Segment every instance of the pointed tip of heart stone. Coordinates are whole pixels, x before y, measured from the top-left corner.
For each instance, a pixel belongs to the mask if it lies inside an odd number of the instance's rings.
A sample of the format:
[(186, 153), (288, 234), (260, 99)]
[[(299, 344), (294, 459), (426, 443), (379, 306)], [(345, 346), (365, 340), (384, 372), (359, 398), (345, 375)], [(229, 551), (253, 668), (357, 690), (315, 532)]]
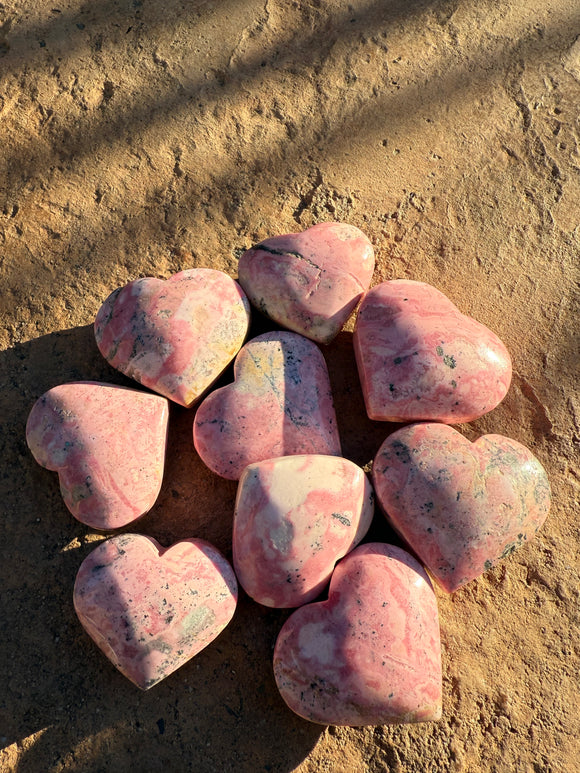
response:
[(435, 595), (425, 570), (411, 555), (396, 547), (379, 543), (371, 543), (356, 548), (338, 564), (331, 580), (328, 600), (301, 607), (288, 618), (277, 639), (274, 654), (274, 674), (279, 691), (290, 709), (305, 719), (322, 724), (353, 726), (433, 721), (441, 718), (442, 674), (438, 613)]
[(83, 562), (78, 572), (74, 589), (74, 605), (81, 624), (94, 641), (120, 672), (141, 689), (148, 690), (175, 671), (212, 642), (232, 619), (237, 603), (237, 582), (231, 566), (217, 549), (205, 541), (193, 538), (181, 541), (165, 549), (152, 538), (137, 534), (126, 534), (112, 538), (99, 545)]
[(300, 233), (287, 234), (268, 238), (242, 255), (239, 262), (239, 281), (254, 306), (280, 325), (320, 343), (328, 344), (336, 337), (370, 284), (375, 266), (374, 252), (371, 242), (362, 231), (354, 226), (335, 222), (324, 222), (313, 226)]
[(479, 576), (533, 537), (543, 524), (549, 512), (551, 498), (549, 481), (542, 465), (526, 447), (515, 441), (499, 435), (485, 435), (472, 443), (451, 426), (433, 423), (412, 424), (394, 432), (385, 441), (374, 459), (372, 476), (378, 502), (391, 524), (426, 566), (436, 581), (446, 592), (451, 593)]
[(489, 412), (503, 400), (510, 386), (512, 371), (511, 358), (504, 344), (492, 331), (472, 318), (462, 314), (444, 294), (428, 284), (407, 280), (393, 280), (376, 285), (366, 295), (361, 304), (356, 321), (353, 342), (367, 413), (371, 419), (396, 422), (423, 421), (438, 421), (451, 424), (469, 422)]
[(77, 520), (95, 529), (110, 530), (126, 526), (149, 511), (158, 497), (163, 477), (169, 412), (168, 400), (159, 396), (118, 386), (94, 382), (74, 382), (52, 388), (37, 400), (29, 415), (26, 430), (27, 444), (38, 463), (45, 468), (58, 472), (61, 492), (66, 506)]

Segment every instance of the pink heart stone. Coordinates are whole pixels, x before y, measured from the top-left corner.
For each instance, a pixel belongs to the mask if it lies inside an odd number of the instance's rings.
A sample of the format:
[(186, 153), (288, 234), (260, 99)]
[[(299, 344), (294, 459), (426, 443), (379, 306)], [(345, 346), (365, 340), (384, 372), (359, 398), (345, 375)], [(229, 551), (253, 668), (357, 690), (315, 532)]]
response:
[(245, 591), (257, 602), (270, 607), (296, 607), (314, 600), (328, 583), (336, 562), (356, 546), (365, 535), (372, 520), (374, 508), (372, 487), (362, 469), (346, 459), (319, 455), (297, 455), (263, 461), (246, 467), (240, 479), (236, 502), (233, 533), (233, 557), (236, 574)]
[(198, 408), (194, 424), (194, 445), (207, 467), (222, 477), (238, 480), (247, 465), (271, 458), (297, 454), (324, 454), (340, 456), (341, 450), (327, 368), (322, 352), (314, 343), (294, 333), (278, 331), (256, 337), (243, 346), (234, 363), (234, 382), (211, 393)]
[(356, 548), (337, 565), (331, 580), (328, 600), (304, 606), (294, 612), (281, 629), (274, 649), (274, 673), (278, 688), (286, 704), (301, 717), (322, 724), (355, 726), (430, 721), (441, 718), (442, 675), (439, 626), (436, 598), (426, 573), (417, 561), (401, 549), (387, 544), (371, 543)]
[(95, 336), (100, 352), (112, 366), (147, 387), (184, 406), (188, 407), (208, 389), (230, 363), (242, 345), (248, 330), (250, 317), (248, 300), (238, 284), (223, 272), (210, 269), (192, 269), (175, 274), (165, 281), (154, 278), (138, 279), (114, 291), (100, 308), (95, 321)]
[(239, 281), (255, 307), (279, 324), (318, 342), (329, 343), (339, 332), (370, 283), (374, 268), (374, 251), (370, 241), (358, 228), (347, 224), (327, 222), (315, 225), (301, 233), (286, 234), (266, 239), (243, 254), (239, 262)]
[(399, 422), (430, 420), (452, 423), (468, 422), (482, 416), (498, 405), (507, 393), (511, 380), (511, 360), (508, 352), (498, 337), (485, 326), (462, 314), (447, 297), (430, 285), (415, 281), (397, 280), (382, 283), (369, 291), (361, 304), (356, 322), (353, 343), (368, 416), (372, 419)]
[(113, 664), (140, 689), (147, 690), (175, 671), (212, 642), (225, 628), (233, 616), (237, 602), (237, 584), (232, 568), (218, 550), (203, 540), (189, 539), (178, 542), (168, 548), (163, 548), (152, 538), (137, 534), (118, 535), (102, 543), (84, 560), (77, 575), (74, 590), (74, 606), (82, 626)]
[(485, 435), (472, 443), (451, 427), (435, 423), (412, 425), (399, 430), (389, 436), (378, 451), (373, 467), (373, 479), (378, 500), (392, 525), (411, 547), (445, 591), (451, 592), (477, 577), (534, 535), (546, 519), (550, 505), (550, 487), (544, 468), (527, 448), (513, 440), (497, 435)]
[(165, 398), (117, 386), (93, 382), (75, 382), (54, 387), (37, 400), (29, 416), (26, 429), (27, 443), (37, 462), (44, 467), (58, 472), (61, 491), (66, 505), (75, 518), (92, 528), (104, 530), (115, 529), (125, 526), (146, 513), (153, 505), (160, 491), (163, 475), (169, 412), (169, 405)]

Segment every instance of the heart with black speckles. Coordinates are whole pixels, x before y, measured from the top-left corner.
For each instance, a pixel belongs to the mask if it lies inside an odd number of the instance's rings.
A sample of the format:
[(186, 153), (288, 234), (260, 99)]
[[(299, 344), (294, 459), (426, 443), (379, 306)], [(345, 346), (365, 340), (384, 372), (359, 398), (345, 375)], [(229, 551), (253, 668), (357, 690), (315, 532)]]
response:
[(549, 482), (543, 466), (527, 448), (515, 441), (499, 435), (485, 435), (472, 443), (450, 426), (425, 422), (408, 426), (389, 435), (374, 459), (372, 477), (378, 501), (395, 530), (402, 536), (445, 591), (452, 592), (480, 575), (534, 536), (547, 518), (551, 499)]
[(295, 333), (276, 331), (256, 337), (243, 346), (234, 363), (234, 382), (212, 392), (199, 406), (194, 423), (194, 444), (201, 458), (208, 467), (222, 477), (237, 481), (247, 465), (267, 459), (297, 454), (322, 454), (340, 456), (341, 450), (327, 366), (321, 351), (313, 342)]
[(116, 290), (109, 296), (98, 311), (94, 327), (97, 344), (101, 353), (112, 366), (145, 386), (186, 407), (191, 406), (217, 379), (239, 351), (248, 332), (250, 317), (249, 302), (240, 286), (223, 271), (199, 268), (182, 271), (165, 280), (149, 277), (135, 280)]
[(303, 606), (292, 614), (281, 629), (274, 649), (274, 674), (279, 691), (290, 709), (305, 719), (322, 724), (355, 726), (434, 721), (441, 717), (442, 672), (439, 625), (436, 598), (426, 572), (414, 558), (400, 548), (380, 543), (370, 543), (354, 549), (337, 566), (331, 578), (328, 600)]
[(271, 459), (247, 466), (241, 477), (236, 498), (233, 529), (233, 560), (236, 574), (243, 588), (253, 599), (266, 606), (280, 608), (296, 607), (314, 600), (327, 585), (336, 562), (355, 547), (368, 531), (374, 513), (374, 497), (369, 480), (361, 468), (345, 458), (310, 454), (289, 456)]
[(73, 598), (76, 612), (83, 627), (108, 658), (126, 677), (143, 690), (149, 689), (180, 667), (213, 641), (232, 619), (237, 603), (237, 582), (231, 566), (218, 550), (205, 541), (193, 538), (180, 541), (165, 549), (152, 538), (137, 534), (118, 535), (102, 543), (86, 557), (77, 574)]
[(367, 413), (370, 419), (397, 422), (424, 421), (439, 421), (450, 424), (471, 421), (487, 413), (497, 406), (505, 396), (510, 386), (512, 370), (510, 355), (501, 340), (483, 324), (461, 313), (443, 293), (428, 284), (407, 280), (385, 281), (372, 288), (361, 303), (355, 326), (353, 342)]
[(303, 232), (274, 236), (253, 247), (242, 255), (239, 262), (239, 280), (253, 305), (277, 323), (320, 343), (329, 343), (340, 331), (369, 285), (373, 274), (375, 262), (372, 244), (363, 232), (351, 225), (333, 222), (315, 224)]

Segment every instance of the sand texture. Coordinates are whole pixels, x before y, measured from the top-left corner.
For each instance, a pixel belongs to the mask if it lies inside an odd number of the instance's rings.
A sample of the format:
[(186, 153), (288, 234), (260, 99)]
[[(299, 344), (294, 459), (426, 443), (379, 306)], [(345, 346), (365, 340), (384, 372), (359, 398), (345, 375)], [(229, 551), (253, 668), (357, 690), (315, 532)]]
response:
[[(0, 5), (0, 475), (0, 770), (18, 773), (191, 771), (197, 773), (573, 773), (580, 761), (580, 558), (580, 337), (580, 6), (577, 0), (34, 0), (1, 0)], [(73, 611), (72, 592), (79, 565), (104, 536), (73, 520), (60, 497), (57, 475), (37, 465), (25, 444), (26, 418), (38, 396), (59, 383), (90, 379), (141, 388), (108, 365), (96, 347), (92, 326), (97, 310), (114, 289), (142, 276), (162, 278), (193, 267), (220, 269), (237, 278), (239, 255), (263, 239), (333, 220), (353, 224), (369, 236), (377, 256), (373, 285), (387, 278), (432, 283), (459, 307), (502, 337), (513, 359), (514, 378), (506, 399), (490, 414), (459, 429), (470, 439), (489, 433), (506, 435), (529, 447), (548, 471), (553, 493), (552, 511), (537, 537), (491, 571), (450, 596), (437, 589), (443, 658), (443, 717), (437, 724), (339, 729), (308, 723), (289, 711), (276, 689), (272, 668), (273, 643), (289, 611), (265, 609), (242, 593), (233, 621), (209, 647), (150, 691), (141, 693), (110, 664), (84, 632)], [(191, 536), (210, 541), (230, 560), (236, 483), (209, 472), (192, 448), (193, 411), (172, 404), (165, 476), (158, 502), (130, 531), (146, 534), (165, 546)], [(352, 321), (325, 349), (344, 455), (366, 469), (394, 425), (367, 420), (352, 350)], [(399, 542), (378, 514), (365, 540)], [(250, 334), (259, 335), (275, 327), (255, 313)], [(232, 381), (231, 366), (216, 386)]]

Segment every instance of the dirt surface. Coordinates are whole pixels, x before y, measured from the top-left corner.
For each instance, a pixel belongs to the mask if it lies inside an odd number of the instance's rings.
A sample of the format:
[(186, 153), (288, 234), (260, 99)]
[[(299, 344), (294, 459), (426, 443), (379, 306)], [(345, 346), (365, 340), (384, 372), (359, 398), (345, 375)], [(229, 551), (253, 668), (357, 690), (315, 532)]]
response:
[[(580, 242), (580, 7), (577, 0), (170, 0), (3, 0), (0, 4), (0, 364), (2, 428), (0, 614), (0, 769), (7, 772), (140, 771), (355, 773), (359, 771), (569, 773), (580, 765), (579, 679), (579, 485), (580, 395), (578, 390)], [(83, 378), (130, 384), (99, 356), (90, 328), (98, 307), (113, 289), (139, 276), (165, 277), (186, 267), (217, 267), (236, 277), (239, 252), (267, 236), (298, 230), (325, 219), (353, 223), (370, 235), (378, 255), (374, 283), (390, 277), (428, 281), (501, 336), (514, 357), (514, 380), (506, 400), (487, 417), (461, 428), (471, 439), (488, 432), (505, 434), (529, 446), (548, 469), (554, 496), (552, 513), (536, 539), (484, 576), (448, 598), (438, 589), (443, 646), (444, 714), (439, 724), (352, 729), (326, 728), (302, 721), (284, 706), (273, 681), (270, 655), (286, 613), (262, 608), (243, 595), (233, 622), (211, 646), (153, 690), (142, 694), (114, 669), (83, 632), (72, 608), (72, 588), (78, 566), (101, 537), (74, 521), (61, 501), (56, 475), (36, 466), (24, 443), (25, 420), (36, 398), (55, 384)], [(168, 544), (187, 535), (207, 538), (229, 555), (235, 485), (206, 471), (191, 445), (192, 412), (172, 406), (169, 461), (159, 503), (133, 528)], [(326, 349), (345, 455), (364, 466), (393, 427), (366, 419), (348, 330)], [(381, 516), (376, 517), (370, 539), (393, 540)], [(268, 328), (256, 315), (254, 334)]]

